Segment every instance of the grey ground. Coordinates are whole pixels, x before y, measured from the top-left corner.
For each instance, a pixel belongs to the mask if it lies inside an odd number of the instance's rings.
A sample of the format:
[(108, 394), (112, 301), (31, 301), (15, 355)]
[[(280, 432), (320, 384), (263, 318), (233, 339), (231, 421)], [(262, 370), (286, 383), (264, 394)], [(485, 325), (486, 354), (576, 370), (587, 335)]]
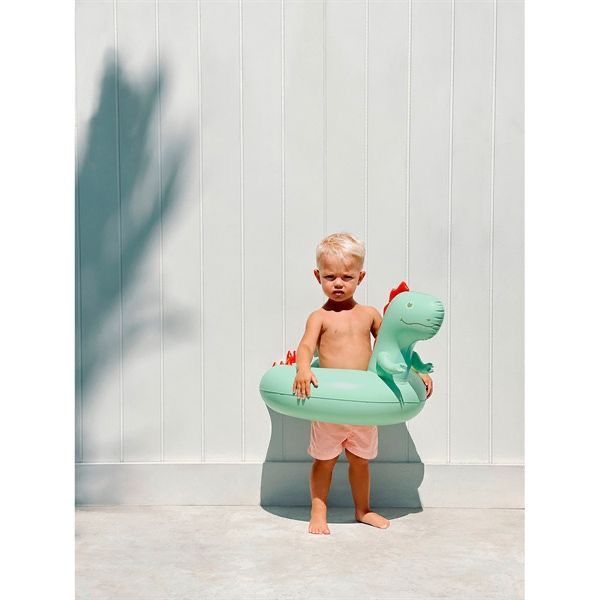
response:
[(125, 507), (77, 508), (76, 516), (76, 600), (305, 599), (490, 600), (520, 600), (523, 596), (523, 511), (498, 509), (380, 509), (381, 514), (391, 519), (391, 527), (381, 530), (354, 522), (352, 508), (329, 508), (331, 536), (307, 534), (309, 508), (242, 506), (197, 506)]

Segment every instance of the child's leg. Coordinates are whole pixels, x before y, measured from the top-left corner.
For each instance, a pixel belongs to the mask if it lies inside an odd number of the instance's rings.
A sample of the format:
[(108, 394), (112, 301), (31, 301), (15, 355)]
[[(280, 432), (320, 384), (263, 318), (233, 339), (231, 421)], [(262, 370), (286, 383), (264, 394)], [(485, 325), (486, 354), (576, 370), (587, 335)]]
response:
[(309, 525), (309, 533), (330, 533), (326, 520), (326, 515), (327, 509), (326, 502), (331, 483), (333, 470), (338, 458), (338, 457), (328, 460), (323, 460), (315, 459), (312, 466), (310, 481), (311, 503), (311, 517)]
[(359, 521), (381, 528), (385, 528), (389, 526), (389, 521), (385, 518), (377, 513), (371, 511), (369, 502), (370, 484), (369, 461), (352, 453), (347, 448), (345, 452), (349, 462), (349, 470), (348, 474), (355, 506), (355, 518)]

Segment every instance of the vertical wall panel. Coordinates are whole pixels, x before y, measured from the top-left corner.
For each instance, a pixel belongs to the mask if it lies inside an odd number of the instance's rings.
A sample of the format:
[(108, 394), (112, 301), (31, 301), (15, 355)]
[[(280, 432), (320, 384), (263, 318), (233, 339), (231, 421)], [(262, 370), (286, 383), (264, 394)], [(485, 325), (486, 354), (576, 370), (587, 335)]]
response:
[[(284, 91), (285, 105), (285, 298), (284, 312), (285, 322), (284, 350), (296, 348), (303, 334), (308, 315), (323, 304), (324, 298), (320, 287), (314, 276), (316, 246), (324, 234), (323, 225), (324, 200), (323, 193), (324, 161), (323, 150), (324, 106), (323, 79), (324, 75), (323, 36), (323, 4), (319, 2), (285, 1), (285, 87)], [(283, 443), (282, 458), (289, 460), (310, 460), (307, 450), (310, 423), (288, 417), (281, 417)]]
[[(246, 342), (244, 363), (245, 367), (245, 460), (264, 461), (271, 434), (271, 428), (267, 409), (259, 393), (257, 383), (281, 351), (282, 333), (282, 178), (281, 101), (282, 97), (281, 68), (281, 7), (279, 2), (243, 2), (243, 35), (244, 179), (245, 335)], [(276, 439), (280, 443), (280, 434)]]
[[(325, 15), (326, 49), (326, 133), (327, 173), (326, 224), (327, 234), (339, 231), (350, 231), (364, 239), (365, 185), (364, 174), (365, 154), (365, 2), (327, 2)], [(359, 302), (364, 302), (364, 289), (361, 285), (355, 296)]]
[(382, 311), (390, 292), (406, 275), (406, 247), (403, 238), (404, 226), (406, 219), (406, 149), (408, 94), (408, 2), (388, 2), (384, 0), (371, 0), (369, 19), (369, 64), (368, 69), (369, 85), (368, 108), (368, 217), (366, 279), (368, 293), (367, 302)]
[[(80, 249), (81, 245), (79, 220), (80, 222), (80, 216), (78, 183), (76, 180), (75, 185), (75, 262), (74, 266), (75, 278), (75, 341), (75, 375), (74, 379), (75, 385), (74, 437), (75, 443), (75, 458), (76, 462), (82, 462), (83, 458), (82, 451), (82, 404), (83, 400), (82, 383), (82, 372), (81, 349), (82, 340), (81, 317), (81, 294), (80, 290), (81, 284), (81, 253)], [(76, 173), (79, 171), (77, 141), (75, 142), (75, 165)]]
[(120, 78), (118, 94), (119, 108), (119, 151), (123, 254), (122, 258), (123, 280), (123, 430), (124, 460), (129, 461), (154, 461), (162, 459), (161, 286), (161, 223), (159, 89), (156, 56), (157, 52), (155, 4), (132, 1), (117, 3), (118, 49)]
[(163, 242), (162, 265), (163, 270), (164, 348), (164, 459), (170, 461), (202, 460), (202, 374), (201, 339), (200, 180), (199, 164), (200, 158), (199, 119), (198, 6), (195, 2), (178, 0), (159, 3), (159, 53), (161, 69), (161, 164), (163, 220)]
[(452, 338), (451, 373), (452, 386), (450, 430), (450, 451), (452, 461), (488, 462), (490, 436), (489, 426), (490, 320), (489, 304), (490, 290), (490, 245), (492, 138), (493, 44), (493, 2), (460, 2), (456, 4), (456, 27), (454, 93), (454, 121), (452, 206), (452, 272), (451, 324)]
[(81, 374), (80, 411), (77, 415), (79, 460), (87, 462), (118, 462), (120, 458), (120, 342), (119, 213), (117, 134), (114, 16), (112, 4), (103, 2), (86, 2), (76, 4), (76, 37), (77, 153), (78, 163), (76, 183), (80, 253), (78, 264), (78, 285), (81, 291), (80, 334)]
[[(381, 313), (391, 290), (406, 277), (406, 246), (404, 236), (406, 217), (406, 178), (408, 87), (408, 2), (369, 1), (368, 84), (368, 192), (366, 277), (363, 283), (367, 303), (376, 307)], [(405, 425), (379, 428), (379, 451), (377, 460), (408, 460), (408, 433)]]
[[(75, 357), (75, 371), (74, 375), (75, 391), (74, 428), (75, 463), (83, 461), (82, 432), (82, 404), (83, 400), (82, 381), (82, 362), (81, 358), (82, 352), (81, 307), (81, 254), (80, 221), (79, 180), (80, 165), (79, 160), (80, 149), (78, 136), (80, 125), (78, 102), (79, 102), (79, 91), (76, 87), (75, 105), (75, 145), (74, 149), (75, 167), (75, 179), (74, 183), (75, 201), (75, 219), (74, 223), (75, 231), (75, 264), (73, 265), (75, 278)], [(77, 34), (80, 29), (79, 24), (80, 13), (76, 5), (75, 10), (75, 49), (79, 51), (79, 46)], [(76, 62), (76, 86), (80, 83), (78, 77), (81, 73)]]
[(500, 463), (519, 463), (523, 461), (524, 444), (523, 420), (524, 416), (523, 395), (523, 377), (524, 365), (523, 346), (524, 310), (523, 301), (524, 257), (523, 176), (524, 159), (523, 142), (523, 86), (524, 82), (523, 63), (523, 3), (500, 0), (497, 9), (497, 50), (494, 191), (493, 272), (493, 368), (492, 461)]
[(203, 2), (201, 23), (202, 89), (204, 278), (206, 285), (204, 294), (205, 350), (205, 456), (207, 461), (240, 461), (242, 456), (243, 413), (242, 400), (242, 287), (241, 206), (240, 56), (240, 13), (238, 2)]
[[(420, 0), (412, 3), (412, 33), (410, 94), (409, 226), (408, 285), (412, 289), (425, 291), (439, 297), (447, 308), (448, 268), (448, 235), (451, 81), (452, 13), (450, 0), (430, 1)], [(448, 409), (447, 404), (447, 364), (448, 322), (446, 321), (434, 339), (418, 345), (417, 349), (424, 361), (434, 363), (434, 393), (420, 415), (407, 425), (416, 449), (416, 455), (409, 450), (411, 461), (445, 462), (447, 458)]]

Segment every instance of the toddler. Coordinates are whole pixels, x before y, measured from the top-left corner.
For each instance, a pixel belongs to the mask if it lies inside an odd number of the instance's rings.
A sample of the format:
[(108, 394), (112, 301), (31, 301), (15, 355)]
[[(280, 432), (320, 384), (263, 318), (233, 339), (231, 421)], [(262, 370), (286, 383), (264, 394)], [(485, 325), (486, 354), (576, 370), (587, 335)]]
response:
[[(372, 353), (371, 333), (375, 339), (383, 318), (375, 307), (358, 304), (352, 295), (365, 276), (363, 268), (365, 252), (364, 243), (350, 233), (337, 233), (328, 236), (319, 243), (316, 254), (317, 269), (313, 272), (328, 299), (323, 306), (309, 315), (304, 334), (297, 349), (296, 358), (297, 373), (293, 385), (293, 394), (302, 399), (310, 395), (310, 385), (318, 386), (318, 380), (309, 367), (314, 353), (318, 349), (319, 367), (366, 370)], [(388, 528), (389, 520), (370, 509), (369, 502), (370, 483), (369, 460), (376, 458), (378, 447), (378, 426), (343, 425), (312, 421), (308, 452), (314, 459), (310, 475), (311, 514), (308, 531), (315, 534), (330, 534), (326, 519), (326, 501), (330, 486), (334, 467), (343, 448), (349, 462), (348, 475), (355, 507), (355, 520), (380, 528)], [(425, 383), (428, 398), (432, 391), (432, 381), (428, 374), (419, 374)]]

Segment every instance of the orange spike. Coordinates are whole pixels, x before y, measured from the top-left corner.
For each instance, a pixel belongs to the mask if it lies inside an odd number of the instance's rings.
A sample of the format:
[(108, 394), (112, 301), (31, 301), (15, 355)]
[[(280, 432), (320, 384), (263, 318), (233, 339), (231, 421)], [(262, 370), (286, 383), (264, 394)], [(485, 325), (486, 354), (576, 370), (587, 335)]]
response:
[(389, 300), (383, 309), (383, 313), (384, 315), (389, 305), (394, 298), (399, 294), (403, 292), (410, 291), (406, 283), (403, 280), (398, 286), (398, 287), (391, 290), (389, 296)]

